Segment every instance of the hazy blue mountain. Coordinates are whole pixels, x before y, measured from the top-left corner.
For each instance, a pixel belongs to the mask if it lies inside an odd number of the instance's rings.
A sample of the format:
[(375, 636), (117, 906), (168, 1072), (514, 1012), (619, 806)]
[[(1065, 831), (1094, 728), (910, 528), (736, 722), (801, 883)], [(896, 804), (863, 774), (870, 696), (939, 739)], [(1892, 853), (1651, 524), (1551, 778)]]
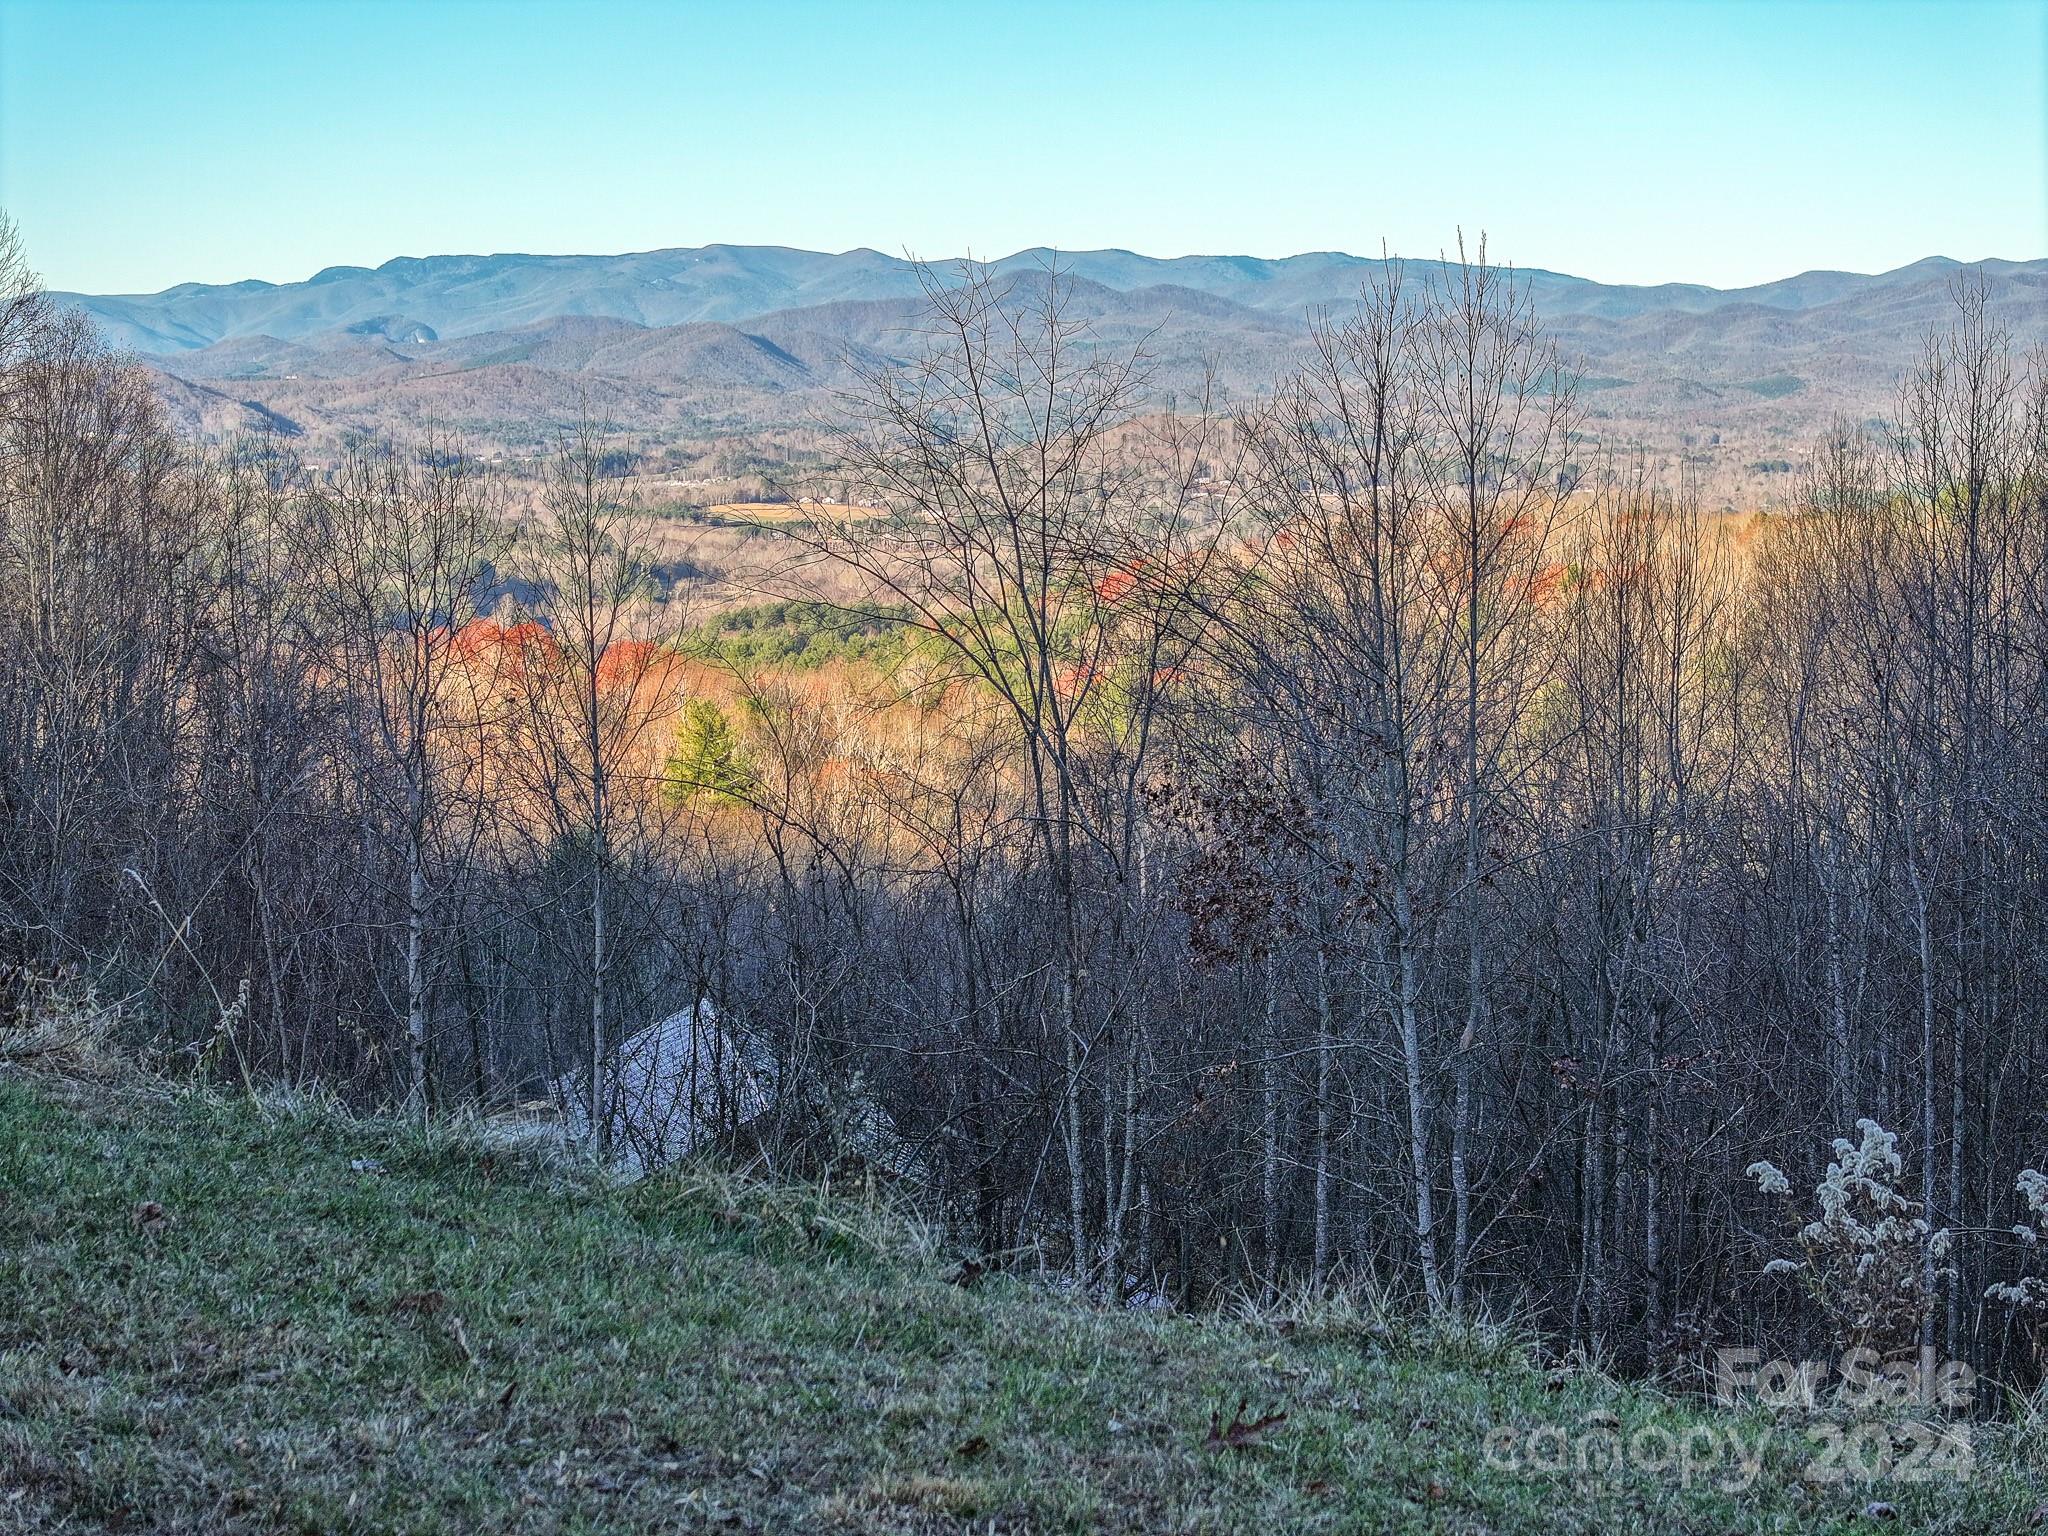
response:
[[(182, 284), (153, 295), (56, 295), (93, 315), (115, 343), (145, 356), (171, 356), (247, 337), (292, 341), (336, 331), (402, 346), (506, 331), (564, 317), (600, 317), (652, 328), (709, 322), (735, 325), (800, 309), (914, 299), (920, 287), (914, 263), (867, 249), (828, 254), (777, 247), (715, 245), (612, 256), (460, 255), (394, 259), (376, 268), (332, 267), (298, 283)], [(1293, 324), (1311, 310), (1348, 305), (1385, 264), (1339, 252), (1317, 252), (1276, 259), (1229, 256), (1148, 257), (1119, 250), (1056, 253), (1034, 248), (991, 263), (1001, 273), (1030, 274), (1054, 263), (1089, 284), (1132, 297), (1162, 289), (1177, 295), (1175, 313), (1186, 317), (1198, 310), (1197, 295)], [(1737, 305), (1795, 312), (1877, 296), (1952, 273), (1957, 263), (1936, 257), (1887, 274), (1812, 272), (1747, 289), (1719, 290), (1697, 285), (1613, 286), (1536, 269), (1524, 273), (1543, 315), (1624, 321), (1648, 314), (1705, 314)], [(2048, 262), (1982, 263), (2000, 279), (2043, 281)], [(1433, 265), (1410, 261), (1411, 273)]]
[[(430, 421), (480, 452), (529, 454), (587, 411), (650, 444), (805, 431), (864, 370), (917, 353), (924, 301), (915, 264), (867, 250), (831, 255), (769, 247), (716, 246), (613, 257), (448, 256), (328, 270), (301, 284), (184, 285), (149, 296), (67, 296), (158, 371), (174, 420), (196, 438), (227, 444), (253, 432), (290, 436), (316, 461), (356, 431), (408, 435)], [(1737, 291), (1689, 285), (1617, 286), (1539, 270), (1520, 274), (1567, 364), (1582, 377), (1586, 452), (1679, 457), (1710, 480), (1722, 505), (1767, 505), (1830, 422), (1886, 416), (1928, 333), (1952, 322), (1959, 263), (1936, 257), (1881, 275), (1815, 271)], [(1150, 399), (1240, 404), (1268, 390), (1304, 358), (1311, 313), (1344, 311), (1385, 270), (1381, 261), (1325, 251), (1276, 260), (1201, 256), (1163, 260), (1112, 250), (1058, 254), (1079, 346), (1145, 355)], [(2025, 346), (2048, 343), (2048, 261), (1973, 263), (1987, 288), (1991, 317)], [(1020, 300), (1042, 285), (1054, 253), (1033, 249), (991, 263)], [(1434, 277), (1434, 263), (1409, 263), (1410, 282)]]

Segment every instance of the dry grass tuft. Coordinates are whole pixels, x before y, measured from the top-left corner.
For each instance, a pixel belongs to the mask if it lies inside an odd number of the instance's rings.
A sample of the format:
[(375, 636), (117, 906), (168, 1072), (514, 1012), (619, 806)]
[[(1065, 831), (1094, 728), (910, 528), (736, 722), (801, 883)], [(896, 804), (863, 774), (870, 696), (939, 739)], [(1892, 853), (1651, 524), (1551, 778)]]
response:
[(908, 1273), (931, 1275), (937, 1268), (945, 1247), (940, 1231), (871, 1178), (852, 1182), (780, 1183), (711, 1162), (689, 1162), (661, 1170), (646, 1181), (643, 1196), (654, 1203), (710, 1212), (715, 1223), (795, 1240), (799, 1245), (822, 1244), (851, 1255), (901, 1266)]
[(122, 1062), (108, 1049), (121, 1017), (120, 1005), (103, 1003), (93, 982), (65, 972), (48, 973), (10, 966), (0, 973), (0, 996), (8, 1004), (0, 1015), (0, 1064), (51, 1074), (94, 1081), (123, 1072)]

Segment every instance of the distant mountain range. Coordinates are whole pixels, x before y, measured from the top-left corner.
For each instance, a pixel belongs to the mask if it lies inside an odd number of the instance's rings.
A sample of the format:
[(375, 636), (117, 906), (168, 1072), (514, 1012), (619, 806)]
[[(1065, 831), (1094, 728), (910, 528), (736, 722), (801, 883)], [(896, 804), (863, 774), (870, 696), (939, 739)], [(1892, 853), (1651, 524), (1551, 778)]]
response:
[[(396, 342), (467, 337), (564, 317), (604, 317), (655, 329), (706, 321), (735, 324), (774, 312), (859, 301), (904, 299), (918, 294), (915, 264), (865, 248), (835, 255), (786, 248), (714, 245), (613, 256), (442, 256), (394, 259), (377, 268), (331, 267), (300, 283), (182, 284), (152, 295), (55, 295), (95, 316), (115, 344), (144, 355), (171, 355), (250, 336), (290, 340), (334, 332)], [(1231, 256), (1147, 257), (1119, 250), (1056, 253), (1039, 247), (987, 264), (995, 273), (1038, 273), (1054, 263), (1074, 277), (1123, 294), (1164, 287), (1215, 296), (1247, 310), (1294, 319), (1314, 308), (1350, 303), (1384, 261), (1323, 251), (1273, 260)], [(1625, 321), (1648, 313), (1703, 314), (1741, 305), (1791, 313), (1892, 294), (1949, 276), (1960, 264), (1932, 258), (1886, 274), (1811, 272), (1758, 286), (1727, 291), (1693, 284), (1609, 285), (1538, 269), (1523, 273), (1543, 314)], [(2048, 263), (1991, 261), (1979, 265), (1989, 274), (2042, 281)]]
[[(153, 295), (55, 295), (93, 316), (112, 342), (158, 367), (177, 416), (197, 434), (221, 437), (252, 428), (310, 434), (400, 428), (428, 417), (482, 442), (511, 446), (542, 438), (587, 401), (626, 429), (658, 438), (773, 428), (803, 414), (802, 396), (845, 384), (851, 363), (906, 355), (921, 301), (915, 264), (865, 248), (835, 255), (783, 248), (716, 245), (614, 256), (438, 256), (328, 269), (300, 283), (183, 284)], [(1816, 271), (1749, 288), (1609, 285), (1537, 269), (1520, 273), (1541, 316), (1587, 377), (1590, 429), (1610, 445), (1697, 456), (1732, 499), (1756, 499), (1831, 415), (1880, 415), (1928, 329), (1944, 323), (1961, 263), (1936, 257), (1879, 275)], [(1098, 345), (1147, 345), (1161, 390), (1191, 388), (1210, 366), (1235, 396), (1259, 393), (1300, 354), (1310, 314), (1343, 311), (1382, 261), (1326, 251), (1273, 260), (1223, 255), (1154, 259), (1121, 250), (1055, 253), (1035, 248), (988, 265), (1029, 284), (1056, 261)], [(2048, 260), (1972, 263), (1990, 287), (1993, 314), (2025, 344), (2048, 342)], [(1419, 277), (1435, 264), (1405, 263)]]

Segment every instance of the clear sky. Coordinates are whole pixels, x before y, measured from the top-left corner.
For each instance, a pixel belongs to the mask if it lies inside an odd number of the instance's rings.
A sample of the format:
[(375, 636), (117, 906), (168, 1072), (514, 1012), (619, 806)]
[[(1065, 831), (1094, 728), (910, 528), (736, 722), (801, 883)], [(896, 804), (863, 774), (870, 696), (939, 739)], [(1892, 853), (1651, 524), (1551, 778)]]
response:
[(2048, 256), (2048, 0), (1771, 0), (1340, 4), (1317, 0), (1169, 0), (738, 3), (512, 0), (0, 0), (0, 197), (52, 287), (143, 292), (184, 280), (301, 279), (324, 266), (448, 252), (606, 252), (724, 242), (996, 256), (1028, 245), (1277, 256), (1315, 248), (1433, 254), (1461, 225), (1490, 230), (1498, 257), (1611, 281), (1758, 282), (1816, 266), (1877, 271), (1924, 257)]

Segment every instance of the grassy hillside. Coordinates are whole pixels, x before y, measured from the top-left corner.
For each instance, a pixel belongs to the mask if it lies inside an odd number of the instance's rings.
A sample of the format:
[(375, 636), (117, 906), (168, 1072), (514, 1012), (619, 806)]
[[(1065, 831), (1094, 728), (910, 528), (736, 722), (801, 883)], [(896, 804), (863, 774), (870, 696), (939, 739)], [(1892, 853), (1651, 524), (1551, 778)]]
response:
[[(1478, 1330), (1431, 1336), (1336, 1313), (1286, 1326), (1102, 1314), (1012, 1279), (950, 1284), (954, 1267), (919, 1229), (860, 1199), (691, 1174), (618, 1190), (471, 1138), (350, 1120), (329, 1110), (9, 1077), (0, 1068), (0, 1531), (560, 1533), (683, 1531), (1669, 1531), (2025, 1528), (2038, 1503), (2019, 1458), (2044, 1455), (2025, 1435), (1980, 1433), (1980, 1471), (1968, 1482), (1807, 1485), (1800, 1474), (1812, 1451), (1788, 1425), (1751, 1490), (1637, 1470), (1581, 1479), (1489, 1470), (1481, 1455), (1488, 1431), (1545, 1425), (1756, 1434), (1764, 1422), (1685, 1407), (1587, 1374), (1546, 1373), (1507, 1337)], [(1233, 1446), (1209, 1444), (1212, 1411), (1228, 1426), (1240, 1400), (1287, 1418)]]

